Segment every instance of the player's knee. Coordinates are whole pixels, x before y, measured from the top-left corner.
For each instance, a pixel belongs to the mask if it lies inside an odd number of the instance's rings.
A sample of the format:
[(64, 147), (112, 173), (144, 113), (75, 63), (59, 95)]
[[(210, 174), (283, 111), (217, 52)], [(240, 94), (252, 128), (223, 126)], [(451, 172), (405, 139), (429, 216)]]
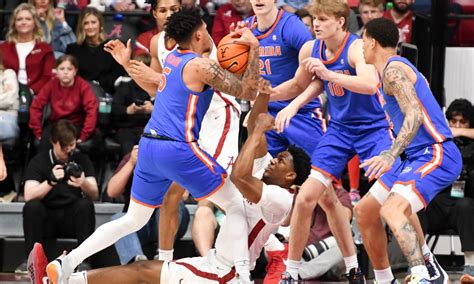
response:
[(380, 207), (379, 205), (375, 206), (368, 201), (368, 199), (364, 199), (360, 200), (354, 208), (354, 215), (356, 219), (358, 224), (365, 224), (371, 221), (371, 220), (376, 221), (380, 219), (376, 216), (380, 214)]
[(133, 270), (140, 279), (140, 282), (147, 283), (158, 283), (160, 282), (160, 278), (163, 261), (154, 260), (151, 260), (153, 261), (139, 261), (135, 262), (131, 265)]
[(295, 205), (297, 208), (310, 210), (313, 209), (316, 205), (316, 201), (312, 196), (308, 194), (304, 194), (303, 192), (300, 192), (297, 196), (296, 198)]

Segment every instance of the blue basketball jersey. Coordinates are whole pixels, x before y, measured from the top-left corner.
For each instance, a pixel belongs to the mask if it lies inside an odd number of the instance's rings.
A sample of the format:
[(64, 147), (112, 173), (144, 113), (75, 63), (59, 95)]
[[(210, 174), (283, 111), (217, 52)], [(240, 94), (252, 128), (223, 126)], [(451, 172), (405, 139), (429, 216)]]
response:
[[(435, 99), (425, 78), (407, 59), (399, 56), (393, 56), (388, 61), (387, 66), (394, 61), (402, 62), (412, 68), (416, 75), (416, 81), (414, 85), (415, 91), (419, 101), (423, 114), (423, 123), (420, 127), (416, 135), (405, 151), (408, 155), (418, 149), (437, 143), (441, 143), (452, 137), (452, 134), (448, 126), (444, 115), (439, 105)], [(395, 97), (390, 95), (384, 94), (385, 103), (384, 108), (387, 113), (388, 114), (393, 125), (394, 132), (398, 135), (403, 123), (404, 117), (397, 102)]]
[[(253, 29), (253, 33), (260, 42), (259, 53), (259, 72), (260, 76), (268, 80), (274, 87), (293, 78), (299, 65), (298, 57), (300, 49), (304, 44), (312, 39), (311, 35), (304, 23), (296, 16), (281, 9), (275, 21), (271, 27), (265, 31), (261, 31), (256, 28)], [(290, 104), (291, 100), (285, 101), (269, 102), (269, 110), (278, 111)], [(300, 111), (311, 111), (320, 106), (319, 100), (315, 99), (302, 108)], [(251, 26), (257, 21), (256, 16), (253, 16), (246, 20), (249, 21)]]
[(200, 56), (195, 53), (190, 51), (185, 51), (177, 49), (170, 53), (166, 58), (162, 74), (155, 99), (154, 107), (151, 118), (145, 128), (144, 132), (168, 137), (174, 140), (185, 142), (194, 142), (198, 140), (202, 120), (210, 104), (213, 94), (213, 90), (209, 87), (202, 92), (195, 92), (187, 88), (184, 83), (182, 77), (184, 66), (191, 60)]
[[(328, 110), (331, 117), (331, 122), (341, 126), (359, 127), (388, 127), (388, 123), (380, 101), (381, 97), (379, 93), (372, 95), (359, 94), (348, 90), (332, 82), (323, 81), (328, 99)], [(315, 41), (312, 53), (312, 57), (320, 59), (325, 65), (328, 70), (349, 75), (356, 75), (356, 69), (350, 66), (348, 58), (348, 53), (350, 45), (359, 37), (348, 32), (343, 44), (333, 59), (327, 60), (325, 54), (326, 46), (324, 41), (316, 40)]]

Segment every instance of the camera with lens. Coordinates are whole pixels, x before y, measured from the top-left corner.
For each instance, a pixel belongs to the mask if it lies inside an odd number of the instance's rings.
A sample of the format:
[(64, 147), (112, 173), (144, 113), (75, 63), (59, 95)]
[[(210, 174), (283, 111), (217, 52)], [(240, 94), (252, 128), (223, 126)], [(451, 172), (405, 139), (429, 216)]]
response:
[(82, 174), (83, 170), (81, 166), (77, 163), (75, 161), (75, 157), (80, 151), (77, 149), (75, 149), (69, 153), (69, 161), (63, 164), (63, 168), (65, 173), (63, 180), (63, 182), (67, 183), (67, 182), (70, 178), (71, 177), (79, 178)]

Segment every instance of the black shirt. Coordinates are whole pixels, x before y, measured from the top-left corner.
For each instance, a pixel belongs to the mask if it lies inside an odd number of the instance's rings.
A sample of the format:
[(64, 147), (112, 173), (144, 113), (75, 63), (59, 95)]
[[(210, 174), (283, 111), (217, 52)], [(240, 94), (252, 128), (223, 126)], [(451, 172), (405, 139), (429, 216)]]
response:
[[(25, 175), (25, 181), (34, 180), (41, 183), (48, 179), (51, 176), (53, 167), (58, 164), (63, 164), (58, 161), (54, 155), (53, 150), (49, 150), (37, 154), (29, 163)], [(83, 198), (82, 189), (68, 185), (65, 181), (60, 181), (50, 190), (42, 200), (47, 207), (58, 208), (66, 206), (74, 202), (78, 199)], [(95, 177), (95, 172), (93, 166), (88, 156), (81, 153), (74, 154), (74, 161), (80, 165), (86, 177)]]

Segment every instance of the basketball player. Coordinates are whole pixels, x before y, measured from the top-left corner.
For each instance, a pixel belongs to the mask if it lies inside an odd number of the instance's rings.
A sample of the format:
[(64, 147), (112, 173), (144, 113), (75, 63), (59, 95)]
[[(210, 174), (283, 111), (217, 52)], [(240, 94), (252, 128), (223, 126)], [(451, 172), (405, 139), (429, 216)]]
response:
[[(255, 15), (247, 19), (251, 27), (256, 26), (251, 30), (260, 42), (259, 63), (259, 75), (271, 82), (272, 86), (276, 86), (292, 78), (298, 67), (298, 54), (302, 46), (313, 38), (303, 22), (295, 15), (278, 8), (275, 0), (250, 0)], [(319, 98), (316, 98), (298, 110), (289, 127), (280, 133), (274, 130), (267, 132), (267, 137), (269, 152), (274, 156), (292, 144), (302, 147), (309, 155), (313, 152), (315, 146), (319, 141), (326, 127), (322, 115)], [(292, 101), (286, 100), (270, 102), (269, 107), (269, 114), (276, 118), (278, 112), (286, 107)]]
[[(241, 196), (236, 190), (223, 186), (227, 172), (197, 145), (202, 119), (212, 99), (212, 88), (243, 99), (254, 99), (257, 91), (258, 71), (257, 59), (258, 53), (258, 41), (247, 27), (235, 30), (236, 42), (250, 46), (248, 66), (241, 79), (221, 68), (217, 61), (200, 56), (205, 52), (209, 52), (212, 45), (205, 23), (201, 19), (198, 8), (180, 10), (169, 17), (165, 32), (179, 44), (179, 48), (171, 53), (166, 59), (156, 98), (154, 110), (139, 145), (138, 159), (134, 174), (130, 206), (128, 212), (124, 217), (101, 226), (80, 246), (67, 255), (62, 256), (48, 265), (48, 276), (54, 284), (61, 283), (68, 278), (73, 269), (87, 257), (108, 246), (120, 238), (139, 229), (147, 222), (155, 207), (160, 206), (164, 196), (173, 180), (185, 188), (197, 199), (207, 198), (225, 210), (229, 221), (234, 225), (243, 236), (237, 235), (232, 236), (236, 241), (235, 245), (229, 250), (229, 254), (236, 265), (243, 248), (247, 252), (247, 223), (243, 213), (244, 207)], [(248, 283), (245, 273), (241, 275), (240, 281)], [(228, 229), (221, 233), (228, 239)], [(240, 275), (239, 267), (235, 268)]]
[[(240, 111), (240, 106), (232, 96), (216, 91), (213, 96), (209, 108), (204, 117), (198, 141), (202, 149), (211, 155), (229, 174), (232, 169), (232, 165), (238, 153), (238, 146)], [(168, 37), (163, 29), (166, 18), (173, 13), (180, 9), (181, 5), (178, 0), (160, 0), (151, 2), (158, 20), (157, 24), (160, 32), (151, 38), (150, 51), (152, 57), (151, 68), (132, 60), (132, 78), (138, 82), (143, 88), (149, 88), (154, 97), (166, 56), (177, 48), (176, 40)], [(159, 259), (164, 260), (172, 260), (174, 240), (178, 227), (178, 207), (184, 189), (173, 183), (164, 200), (160, 215), (161, 228), (159, 238)], [(117, 61), (123, 65), (127, 65), (131, 50), (130, 45), (126, 48), (117, 40), (107, 44), (108, 47), (115, 47), (116, 51), (112, 52)], [(216, 49), (214, 42), (211, 52), (205, 55), (217, 61)], [(200, 230), (204, 228), (196, 228)]]
[[(409, 217), (425, 207), (440, 191), (453, 183), (460, 174), (462, 165), (461, 155), (452, 140), (452, 135), (441, 110), (433, 95), (425, 78), (407, 59), (396, 55), (396, 50), (399, 37), (397, 26), (391, 21), (381, 17), (367, 23), (363, 38), (364, 56), (367, 62), (374, 65), (382, 79), (385, 103), (384, 108), (393, 124), (397, 138), (389, 149), (364, 162), (361, 166), (367, 167), (367, 176), (376, 178), (393, 168), (393, 161), (403, 153), (406, 157), (396, 172), (396, 181), (392, 187), (373, 186), (357, 206), (357, 219), (364, 241), (370, 259), (376, 269), (391, 273), (388, 258), (386, 240), (380, 216), (384, 219), (394, 234), (411, 268), (411, 283), (428, 283), (437, 278), (434, 283), (448, 283), (447, 275), (439, 272), (439, 264), (434, 260), (425, 243), (423, 249), (420, 249), (420, 239), (415, 229), (418, 225), (411, 222)], [(379, 283), (388, 283), (394, 279), (383, 278)], [(365, 212), (371, 214), (358, 217)]]
[[(224, 186), (236, 186), (246, 200), (245, 204), (249, 235), (249, 247), (251, 263), (253, 267), (263, 247), (274, 231), (283, 223), (288, 222), (288, 216), (291, 211), (293, 196), (289, 191), (292, 185), (299, 185), (305, 180), (310, 172), (310, 159), (303, 149), (292, 146), (280, 153), (273, 159), (267, 151), (265, 132), (273, 128), (273, 117), (266, 115), (269, 94), (261, 92), (256, 101), (248, 122), (249, 136), (240, 153), (235, 163), (231, 177)], [(126, 283), (236, 283), (235, 274), (229, 254), (230, 249), (235, 243), (224, 237), (220, 232), (216, 244), (216, 248), (203, 257), (187, 258), (172, 262), (155, 260), (136, 262), (132, 264), (75, 273), (69, 279), (69, 284)], [(42, 273), (41, 268), (36, 265), (31, 266), (36, 268), (35, 275)], [(236, 230), (234, 225), (226, 221), (223, 226), (231, 226)], [(32, 251), (35, 256), (42, 255), (40, 251)]]
[[(312, 154), (312, 172), (301, 188), (297, 196), (291, 221), (289, 251), (287, 270), (282, 279), (289, 282), (297, 280), (301, 256), (308, 237), (311, 219), (306, 216), (310, 216), (318, 202), (328, 215), (328, 222), (344, 257), (347, 275), (350, 283), (364, 283), (363, 275), (358, 267), (357, 257), (349, 223), (343, 213), (342, 206), (332, 190), (326, 190), (334, 179), (339, 179), (348, 161), (357, 153), (361, 159), (366, 159), (387, 149), (391, 146), (388, 123), (378, 97), (378, 80), (375, 69), (365, 63), (362, 50), (362, 40), (347, 31), (347, 19), (349, 15), (349, 8), (346, 0), (314, 0), (309, 10), (313, 17), (313, 23), (317, 39), (305, 44), (299, 53), (301, 63), (294, 78), (275, 88), (277, 92), (272, 99), (278, 100), (291, 98), (299, 94), (309, 86), (317, 91), (311, 93), (306, 92), (296, 98), (292, 103), (299, 104), (321, 93), (322, 83), (328, 96), (329, 113), (331, 117), (331, 121), (326, 132)], [(380, 178), (386, 183), (392, 183), (389, 173)], [(317, 80), (312, 80), (313, 76), (317, 76)]]

